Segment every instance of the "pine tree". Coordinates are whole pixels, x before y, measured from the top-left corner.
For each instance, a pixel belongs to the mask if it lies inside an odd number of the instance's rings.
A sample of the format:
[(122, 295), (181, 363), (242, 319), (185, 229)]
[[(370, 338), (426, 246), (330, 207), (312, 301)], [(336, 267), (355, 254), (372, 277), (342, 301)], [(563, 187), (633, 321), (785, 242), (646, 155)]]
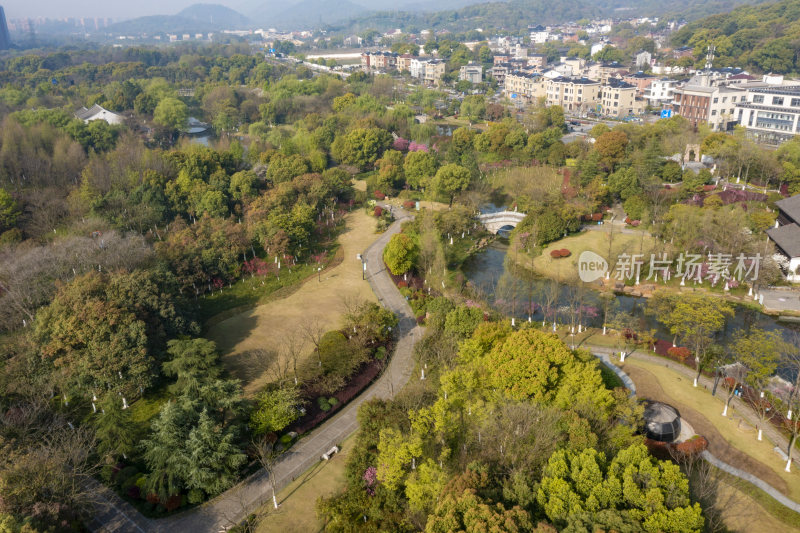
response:
[(97, 413), (98, 418), (95, 425), (96, 437), (98, 441), (98, 451), (101, 456), (115, 459), (120, 456), (125, 457), (134, 450), (135, 440), (132, 421), (129, 410), (123, 410), (121, 401), (116, 395), (111, 395), (101, 402), (101, 411)]
[(177, 395), (187, 394), (195, 396), (203, 384), (218, 377), (220, 373), (220, 368), (217, 364), (218, 356), (214, 342), (201, 338), (194, 339), (172, 340), (168, 342), (168, 352), (172, 358), (163, 364), (163, 370), (166, 375), (172, 377), (177, 377), (177, 381), (169, 387), (170, 391)]
[(225, 429), (216, 423), (206, 410), (202, 410), (197, 424), (190, 432), (185, 446), (188, 462), (188, 469), (186, 473), (186, 484), (188, 488), (202, 490), (211, 496), (221, 493), (235, 483), (239, 467), (246, 461), (246, 457), (234, 442), (235, 436), (231, 428)]

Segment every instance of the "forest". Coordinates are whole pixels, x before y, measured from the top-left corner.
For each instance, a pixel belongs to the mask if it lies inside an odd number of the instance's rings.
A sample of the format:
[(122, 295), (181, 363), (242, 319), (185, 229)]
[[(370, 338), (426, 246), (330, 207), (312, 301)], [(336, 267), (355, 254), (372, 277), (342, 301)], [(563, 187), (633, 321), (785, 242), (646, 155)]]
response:
[[(562, 109), (534, 104), (516, 121), (505, 108), (476, 95), (459, 102), (438, 91), (410, 87), (386, 75), (353, 74), (347, 80), (273, 62), (241, 46), (69, 49), (17, 55), (0, 60), (0, 471), (0, 524), (7, 531), (75, 531), (92, 512), (100, 481), (152, 518), (205, 502), (261, 467), (264, 447), (274, 452), (291, 444), (304, 412), (330, 411), (333, 395), (366, 366), (383, 370), (397, 318), (377, 304), (351, 305), (340, 329), (308, 331), (314, 347), (308, 364), (280, 369), (280, 375), (249, 398), (228, 371), (215, 344), (204, 337), (210, 319), (310, 279), (334, 256), (342, 219), (354, 209), (367, 208), (380, 232), (392, 219), (374, 202), (392, 196), (407, 202), (432, 201), (442, 209), (420, 217), (388, 244), (384, 258), (393, 275), (428, 272), (437, 292), (407, 285), (400, 288), (429, 332), (416, 353), (439, 386), (364, 407), (346, 492), (317, 506), (331, 531), (347, 531), (359, 520), (374, 530), (459, 530), (504, 525), (522, 531), (604, 524), (608, 529), (696, 531), (713, 511), (694, 496), (678, 466), (649, 457), (637, 435), (640, 411), (590, 357), (533, 328), (512, 331), (497, 315), (468, 300), (457, 269), (479, 240), (474, 214), (488, 200), (506, 201), (528, 215), (511, 236), (530, 254), (579, 229), (584, 218), (615, 204), (674, 248), (705, 253), (763, 249), (763, 231), (775, 222), (771, 208), (782, 193), (743, 195), (708, 190), (710, 171), (685, 172), (668, 157), (697, 142), (725, 175), (788, 193), (800, 188), (800, 142), (790, 141), (774, 153), (761, 150), (738, 131), (731, 136), (696, 130), (678, 116), (649, 125), (595, 126), (591, 141), (562, 142), (566, 127)], [(74, 110), (99, 104), (125, 117), (121, 125), (76, 120)], [(419, 114), (468, 116), (449, 136), (413, 118)], [(206, 145), (186, 135), (190, 116), (209, 124), (212, 136)], [(764, 264), (765, 280), (778, 280), (777, 266)]]
[(798, 54), (797, 39), (800, 34), (800, 4), (795, 0), (784, 0), (773, 3), (741, 6), (729, 12), (713, 15), (690, 23), (676, 32), (671, 38), (674, 46), (690, 46), (694, 48), (695, 65), (702, 65), (709, 45), (713, 45), (715, 49), (714, 67), (737, 67), (761, 73), (794, 74), (798, 72)]

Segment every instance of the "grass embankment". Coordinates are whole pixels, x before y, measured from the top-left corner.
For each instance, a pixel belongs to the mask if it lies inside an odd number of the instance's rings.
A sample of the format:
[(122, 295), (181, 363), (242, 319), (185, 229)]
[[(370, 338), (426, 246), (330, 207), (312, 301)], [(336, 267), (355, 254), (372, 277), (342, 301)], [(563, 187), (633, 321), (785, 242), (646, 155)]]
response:
[[(299, 351), (305, 359), (312, 356), (312, 344), (304, 337), (304, 327), (310, 324), (329, 330), (337, 328), (341, 323), (345, 302), (349, 300), (362, 301), (376, 301), (367, 281), (362, 280), (362, 264), (356, 258), (356, 254), (364, 252), (375, 239), (375, 219), (358, 210), (345, 216), (345, 227), (339, 237), (341, 264), (322, 272), (320, 283), (317, 275), (312, 275), (303, 284), (294, 287), (290, 294), (217, 321), (213, 320), (206, 337), (216, 342), (223, 356), (222, 361), (231, 374), (242, 381), (245, 395), (252, 396), (270, 380), (267, 367), (279, 360), (287, 338), (294, 338), (299, 345)], [(252, 350), (262, 350), (271, 355), (267, 360), (260, 358), (257, 362), (252, 356)]]
[(638, 396), (667, 402), (676, 407), (695, 431), (709, 439), (709, 451), (722, 460), (734, 466), (757, 476), (793, 500), (800, 501), (800, 472), (794, 471), (788, 473), (784, 472), (785, 461), (774, 450), (775, 445), (765, 435), (762, 442), (757, 441), (755, 428), (746, 423), (734, 408), (729, 408), (729, 417), (721, 417), (725, 398), (712, 396), (704, 387), (693, 388), (691, 379), (667, 367), (639, 360), (633, 355), (620, 365), (636, 384)]
[(328, 461), (321, 461), (305, 472), (277, 495), (279, 507), (276, 511), (270, 502), (266, 504), (256, 513), (263, 518), (257, 529), (257, 533), (310, 533), (323, 531), (324, 525), (318, 518), (314, 507), (318, 497), (328, 497), (344, 489), (346, 485), (345, 466), (355, 438), (351, 436), (341, 444), (341, 450)]

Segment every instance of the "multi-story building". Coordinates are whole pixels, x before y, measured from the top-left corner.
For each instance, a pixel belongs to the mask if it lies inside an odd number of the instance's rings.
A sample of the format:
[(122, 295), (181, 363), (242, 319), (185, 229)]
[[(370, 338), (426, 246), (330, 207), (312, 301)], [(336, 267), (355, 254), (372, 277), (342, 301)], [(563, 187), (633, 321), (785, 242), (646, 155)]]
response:
[(574, 112), (583, 113), (591, 110), (599, 103), (601, 91), (601, 85), (599, 81), (583, 78), (575, 78), (561, 77), (548, 80), (545, 84), (546, 105), (558, 105), (568, 112)]
[(673, 99), (671, 105), (672, 112), (685, 118), (694, 126), (708, 122), (710, 117), (711, 103), (713, 96), (717, 91), (717, 87), (697, 85), (687, 85), (681, 88), (677, 88), (673, 90)]
[(651, 107), (658, 108), (662, 106), (667, 106), (671, 105), (674, 90), (678, 84), (678, 81), (667, 78), (663, 78), (661, 79), (654, 79), (644, 92), (643, 96)]
[(517, 99), (521, 101), (531, 101), (538, 98), (546, 96), (545, 83), (544, 78), (535, 74), (528, 74), (520, 72), (511, 72), (505, 78), (504, 93), (508, 98)]
[(426, 60), (417, 58), (411, 58), (408, 63), (409, 65), (409, 72), (413, 78), (424, 78)]
[(531, 43), (536, 44), (542, 44), (547, 42), (550, 38), (550, 31), (540, 25), (528, 29), (530, 30), (530, 39)]
[(444, 75), (446, 70), (446, 65), (445, 61), (437, 59), (433, 59), (426, 62), (425, 67), (424, 80), (430, 84), (439, 83)]
[(483, 74), (483, 69), (482, 65), (478, 64), (471, 63), (461, 67), (459, 73), (459, 79), (463, 81), (468, 81), (474, 84), (478, 84), (482, 82)]
[(642, 70), (633, 74), (622, 75), (622, 80), (627, 83), (636, 87), (637, 91), (636, 92), (637, 96), (643, 97), (646, 90), (656, 78), (655, 76), (643, 73)]
[(609, 78), (621, 76), (625, 72), (627, 72), (627, 68), (619, 62), (609, 62), (603, 63), (596, 62), (586, 66), (586, 76), (591, 79), (596, 79), (603, 83), (607, 82)]
[(748, 136), (758, 141), (770, 144), (779, 144), (800, 134), (800, 85), (751, 88), (747, 90), (744, 101), (740, 98), (735, 104), (735, 112), (738, 123), (745, 127)]
[(601, 89), (600, 111), (603, 115), (615, 117), (622, 117), (635, 114), (641, 111), (643, 105), (637, 105), (636, 96), (637, 88), (630, 84), (614, 79), (610, 79), (608, 83), (603, 85)]
[(508, 73), (512, 71), (511, 67), (509, 63), (502, 64), (496, 64), (492, 66), (491, 73), (492, 77), (496, 80), (498, 84), (503, 84)]
[(397, 63), (396, 67), (398, 71), (410, 71), (410, 66), (413, 56), (409, 54), (404, 54), (397, 57)]
[(766, 231), (769, 237), (775, 244), (780, 266), (789, 282), (800, 282), (800, 195), (796, 195), (774, 203), (779, 209), (779, 215), (775, 227)]
[(530, 54), (527, 59), (528, 66), (534, 67), (539, 69), (544, 68), (547, 64), (547, 56), (543, 54)]

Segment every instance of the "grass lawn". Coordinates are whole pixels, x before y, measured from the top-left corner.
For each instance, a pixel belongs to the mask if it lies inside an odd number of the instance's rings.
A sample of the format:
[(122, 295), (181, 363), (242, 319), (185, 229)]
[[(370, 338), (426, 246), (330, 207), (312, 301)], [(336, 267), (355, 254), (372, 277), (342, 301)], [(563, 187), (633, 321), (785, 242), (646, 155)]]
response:
[(780, 504), (764, 492), (753, 486), (729, 476), (723, 473), (723, 478), (728, 480), (720, 483), (717, 494), (721, 502), (726, 502), (723, 520), (730, 531), (753, 533), (800, 532), (800, 515)]
[[(653, 242), (652, 238), (644, 233), (638, 234), (622, 234), (615, 228), (612, 241), (611, 254), (609, 254), (609, 233), (605, 231), (585, 231), (579, 234), (561, 239), (548, 245), (543, 249), (541, 254), (534, 258), (522, 253), (519, 254), (519, 260), (525, 267), (533, 270), (543, 275), (563, 281), (574, 281), (578, 279), (578, 258), (583, 251), (590, 250), (605, 258), (609, 264), (609, 269), (613, 272), (617, 256), (622, 253), (633, 254), (643, 253), (648, 259)], [(566, 258), (553, 259), (549, 254), (553, 249), (569, 249), (572, 255)]]
[[(270, 365), (278, 357), (285, 340), (290, 337), (296, 338), (301, 344), (301, 351), (306, 358), (312, 356), (312, 345), (304, 339), (303, 326), (315, 322), (327, 330), (340, 326), (345, 300), (375, 301), (375, 297), (367, 281), (362, 280), (361, 262), (356, 259), (356, 254), (364, 252), (375, 239), (376, 220), (360, 210), (356, 210), (345, 216), (345, 228), (339, 236), (340, 252), (344, 260), (338, 265), (323, 272), (321, 283), (315, 275), (298, 287), (293, 288), (293, 292), (284, 298), (276, 299), (231, 316), (225, 316), (223, 320), (212, 320), (206, 336), (216, 342), (222, 354), (223, 363), (233, 376), (242, 381), (246, 397), (253, 397), (270, 379), (268, 369), (264, 365)], [(253, 349), (259, 349), (274, 354), (269, 362), (255, 363), (251, 355)]]
[(755, 430), (744, 422), (739, 425), (741, 418), (734, 409), (729, 409), (729, 417), (721, 417), (725, 401), (720, 397), (713, 397), (702, 387), (694, 388), (689, 378), (665, 367), (644, 362), (633, 356), (620, 365), (636, 383), (638, 396), (645, 397), (665, 396), (665, 401), (674, 405), (694, 428), (698, 432), (708, 438), (711, 452), (730, 464), (756, 475), (795, 501), (800, 501), (800, 472), (793, 470), (790, 474), (784, 471), (785, 461), (773, 450), (774, 446), (765, 435), (762, 442), (757, 441)]
[(263, 517), (256, 533), (310, 533), (323, 531), (323, 525), (317, 517), (315, 506), (318, 498), (330, 496), (344, 489), (346, 484), (345, 473), (345, 464), (355, 438), (351, 436), (342, 443), (340, 452), (336, 454), (328, 461), (321, 461), (312, 467), (277, 495), (279, 507), (276, 511), (271, 503), (265, 504), (257, 513)]

